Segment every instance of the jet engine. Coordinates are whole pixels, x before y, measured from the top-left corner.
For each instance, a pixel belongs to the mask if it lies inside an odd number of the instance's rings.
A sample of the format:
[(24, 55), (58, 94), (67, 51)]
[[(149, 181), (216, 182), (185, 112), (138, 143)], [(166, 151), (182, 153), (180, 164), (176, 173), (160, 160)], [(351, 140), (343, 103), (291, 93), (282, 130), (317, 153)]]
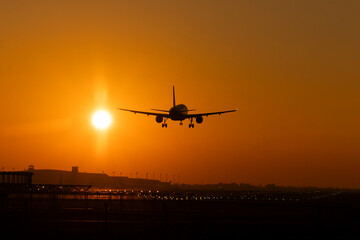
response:
[(158, 123), (162, 123), (163, 121), (163, 117), (161, 116), (156, 116), (156, 122)]
[(199, 124), (201, 124), (203, 121), (203, 117), (201, 116), (197, 116), (196, 118), (196, 122)]

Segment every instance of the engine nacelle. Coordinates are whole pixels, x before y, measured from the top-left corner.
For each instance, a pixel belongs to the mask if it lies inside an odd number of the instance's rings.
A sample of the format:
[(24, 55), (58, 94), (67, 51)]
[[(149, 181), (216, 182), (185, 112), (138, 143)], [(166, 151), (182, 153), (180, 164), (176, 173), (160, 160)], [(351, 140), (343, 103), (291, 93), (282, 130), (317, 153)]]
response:
[(163, 121), (163, 117), (161, 116), (156, 116), (156, 122), (158, 123), (162, 123)]
[(203, 121), (203, 117), (201, 116), (197, 116), (196, 118), (196, 122), (199, 124), (201, 124)]

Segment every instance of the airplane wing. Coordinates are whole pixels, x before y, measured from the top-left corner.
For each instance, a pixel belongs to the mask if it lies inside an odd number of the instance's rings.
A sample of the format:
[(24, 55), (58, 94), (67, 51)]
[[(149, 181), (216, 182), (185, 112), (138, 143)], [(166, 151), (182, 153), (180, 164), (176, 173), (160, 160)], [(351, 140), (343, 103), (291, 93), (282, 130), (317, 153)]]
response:
[(150, 109), (153, 110), (163, 112), (168, 112), (166, 113), (170, 112), (167, 110), (155, 109)]
[(120, 108), (116, 108), (123, 111), (127, 111), (132, 112), (136, 114), (136, 113), (148, 115), (149, 117), (149, 115), (160, 116), (168, 118), (169, 116), (169, 114), (157, 113), (151, 112), (139, 111), (126, 109)]
[(230, 110), (217, 112), (203, 113), (191, 114), (187, 114), (187, 118), (202, 116), (216, 115), (216, 114), (220, 115), (224, 113), (234, 112), (238, 110), (239, 109), (233, 109), (235, 110)]

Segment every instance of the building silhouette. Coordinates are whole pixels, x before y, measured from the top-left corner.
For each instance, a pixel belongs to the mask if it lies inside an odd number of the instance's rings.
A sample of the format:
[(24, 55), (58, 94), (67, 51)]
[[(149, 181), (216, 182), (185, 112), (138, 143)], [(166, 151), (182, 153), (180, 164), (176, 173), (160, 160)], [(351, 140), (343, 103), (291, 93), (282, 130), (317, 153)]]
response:
[(72, 171), (57, 170), (49, 169), (35, 169), (34, 166), (30, 165), (28, 171), (33, 174), (32, 180), (33, 184), (45, 184), (68, 185), (90, 185), (93, 187), (105, 188), (142, 189), (161, 189), (169, 187), (170, 183), (166, 182), (162, 182), (158, 180), (153, 179), (131, 178), (124, 176), (110, 176), (104, 173), (87, 173), (79, 172), (79, 167), (76, 166), (72, 167)]

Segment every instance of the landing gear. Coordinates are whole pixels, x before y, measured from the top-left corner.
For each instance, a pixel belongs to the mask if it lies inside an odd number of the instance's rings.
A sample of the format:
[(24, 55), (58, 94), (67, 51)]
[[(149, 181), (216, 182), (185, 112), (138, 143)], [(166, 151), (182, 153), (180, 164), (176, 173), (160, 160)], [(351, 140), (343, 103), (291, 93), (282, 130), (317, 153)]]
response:
[(182, 121), (180, 121), (180, 125), (183, 125)]
[(194, 118), (190, 118), (190, 121), (189, 128), (194, 128), (193, 119)]
[(162, 124), (162, 128), (165, 128), (163, 127), (167, 128), (167, 123), (166, 122), (167, 118), (165, 118), (164, 122)]

